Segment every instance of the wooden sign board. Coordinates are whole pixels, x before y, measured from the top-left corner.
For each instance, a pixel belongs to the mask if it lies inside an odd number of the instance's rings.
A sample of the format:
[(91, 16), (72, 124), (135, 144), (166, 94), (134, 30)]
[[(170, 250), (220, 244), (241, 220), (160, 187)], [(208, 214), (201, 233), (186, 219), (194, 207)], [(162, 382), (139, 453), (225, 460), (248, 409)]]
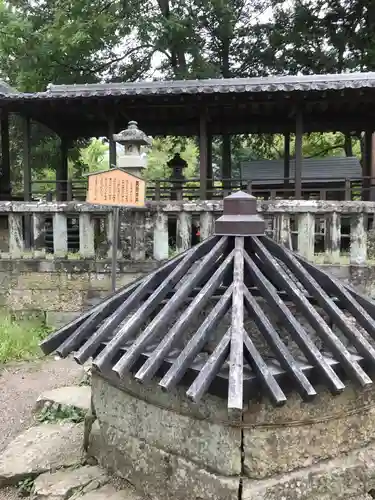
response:
[(145, 203), (145, 181), (122, 170), (118, 169), (112, 169), (110, 170), (96, 173), (88, 175), (88, 183), (87, 202), (95, 204), (108, 205), (112, 205), (142, 207)]

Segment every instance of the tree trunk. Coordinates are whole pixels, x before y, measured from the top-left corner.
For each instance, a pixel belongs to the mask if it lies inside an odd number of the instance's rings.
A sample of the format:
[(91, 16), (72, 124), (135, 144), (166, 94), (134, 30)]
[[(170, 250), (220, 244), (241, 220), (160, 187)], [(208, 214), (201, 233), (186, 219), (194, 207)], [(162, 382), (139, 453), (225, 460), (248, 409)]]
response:
[(350, 134), (346, 134), (345, 136), (345, 140), (344, 147), (346, 157), (350, 157), (353, 156), (353, 152), (352, 139)]

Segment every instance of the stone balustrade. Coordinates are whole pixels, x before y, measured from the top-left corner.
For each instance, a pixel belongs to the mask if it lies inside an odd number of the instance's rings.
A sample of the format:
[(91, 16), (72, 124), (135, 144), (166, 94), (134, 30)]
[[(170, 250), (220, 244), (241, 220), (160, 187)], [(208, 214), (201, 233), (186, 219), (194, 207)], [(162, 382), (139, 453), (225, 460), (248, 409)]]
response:
[[(0, 258), (62, 258), (101, 259), (110, 258), (113, 222), (112, 207), (92, 205), (78, 202), (5, 202), (0, 202)], [(332, 202), (322, 201), (271, 200), (258, 202), (258, 209), (266, 218), (268, 234), (284, 244), (297, 250), (308, 259), (321, 258), (323, 263), (337, 264), (344, 263), (363, 266), (372, 257), (367, 253), (373, 251), (367, 240), (371, 238), (375, 209), (375, 202), (351, 201)], [(120, 217), (121, 223), (120, 253), (123, 258), (133, 261), (155, 260), (160, 261), (167, 259), (172, 253), (184, 251), (197, 241), (206, 238), (213, 233), (215, 219), (222, 213), (222, 200), (216, 201), (186, 202), (175, 201), (163, 202), (148, 202), (143, 209), (122, 208)]]

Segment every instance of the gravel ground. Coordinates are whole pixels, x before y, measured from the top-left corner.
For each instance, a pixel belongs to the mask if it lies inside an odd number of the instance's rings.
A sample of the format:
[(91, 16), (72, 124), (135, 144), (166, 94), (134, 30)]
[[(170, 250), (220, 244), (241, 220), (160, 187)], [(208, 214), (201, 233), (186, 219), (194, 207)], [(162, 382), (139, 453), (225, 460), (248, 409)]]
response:
[[(79, 382), (83, 376), (83, 369), (71, 359), (57, 359), (49, 358), (35, 361), (11, 364), (0, 367), (0, 452), (15, 437), (34, 423), (32, 411), (37, 398), (44, 391), (63, 386), (72, 385)], [(0, 500), (14, 500), (18, 499), (16, 489), (11, 489), (0, 490)]]

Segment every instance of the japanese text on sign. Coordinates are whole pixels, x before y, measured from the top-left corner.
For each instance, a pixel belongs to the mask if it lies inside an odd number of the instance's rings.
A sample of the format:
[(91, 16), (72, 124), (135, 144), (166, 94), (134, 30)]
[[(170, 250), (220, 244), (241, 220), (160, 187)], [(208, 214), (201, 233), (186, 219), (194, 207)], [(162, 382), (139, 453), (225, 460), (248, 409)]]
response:
[(115, 205), (144, 206), (145, 197), (145, 181), (119, 169), (110, 169), (112, 170), (90, 175), (88, 181), (88, 188), (87, 199), (88, 203)]

